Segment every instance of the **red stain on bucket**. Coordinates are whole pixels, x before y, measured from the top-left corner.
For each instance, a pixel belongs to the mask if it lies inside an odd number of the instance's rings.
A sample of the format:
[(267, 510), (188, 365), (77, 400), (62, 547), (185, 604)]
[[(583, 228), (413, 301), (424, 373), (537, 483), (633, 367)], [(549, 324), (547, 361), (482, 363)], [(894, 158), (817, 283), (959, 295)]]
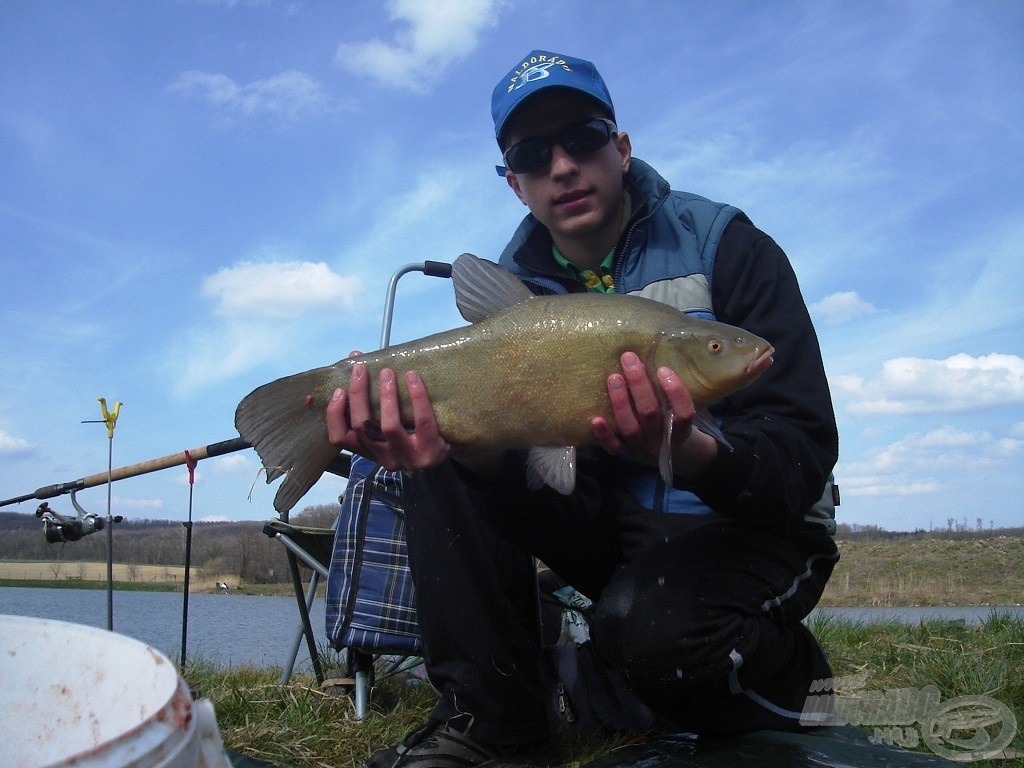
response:
[[(167, 658), (148, 645), (114, 633), (80, 625), (26, 617), (0, 616), (0, 669), (0, 717), (19, 726), (8, 731), (0, 742), (0, 765), (9, 768), (73, 767), (78, 768), (113, 768), (130, 765), (134, 768), (229, 768), (209, 701), (193, 702), (187, 685)], [(66, 656), (69, 649), (88, 650), (75, 655), (75, 664), (58, 664), (53, 661)]]

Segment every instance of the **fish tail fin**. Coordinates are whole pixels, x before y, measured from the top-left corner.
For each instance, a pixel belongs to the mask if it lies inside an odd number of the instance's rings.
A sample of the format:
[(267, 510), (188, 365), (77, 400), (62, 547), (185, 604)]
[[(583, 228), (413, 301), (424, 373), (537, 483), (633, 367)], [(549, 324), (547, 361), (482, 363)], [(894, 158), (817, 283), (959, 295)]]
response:
[(235, 425), (241, 437), (254, 447), (267, 473), (267, 483), (271, 483), (282, 475), (286, 476), (274, 499), (274, 508), (282, 514), (290, 510), (319, 478), (341, 450), (329, 443), (324, 418), (325, 402), (310, 401), (310, 396), (325, 391), (324, 383), (331, 375), (332, 367), (323, 367), (274, 381), (257, 388), (241, 401), (235, 412)]

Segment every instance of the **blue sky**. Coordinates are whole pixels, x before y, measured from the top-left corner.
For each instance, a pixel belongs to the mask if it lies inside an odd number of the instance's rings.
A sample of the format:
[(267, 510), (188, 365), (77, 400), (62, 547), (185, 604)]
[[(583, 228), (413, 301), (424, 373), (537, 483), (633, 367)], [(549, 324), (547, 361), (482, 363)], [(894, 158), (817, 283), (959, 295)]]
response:
[[(400, 265), (472, 253), (495, 259), (525, 211), (492, 168), (499, 159), (489, 115), (490, 90), (517, 59), (536, 47), (592, 59), (605, 76), (636, 155), (652, 163), (675, 187), (737, 205), (782, 245), (794, 263), (819, 333), (840, 424), (841, 521), (901, 529), (1024, 524), (1024, 90), (1024, 6), (1016, 2), (560, 2), (461, 0), (329, 3), (277, 2), (46, 2), (0, 3), (0, 396), (0, 499), (106, 470), (108, 441), (96, 398), (124, 402), (112, 445), (115, 467), (231, 438), (234, 407), (255, 385), (378, 346), (387, 280)], [(253, 451), (201, 462), (194, 492), (194, 518), (269, 518), (274, 488), (265, 486)], [(414, 274), (400, 281), (392, 341), (401, 341), (460, 324), (449, 282)], [(187, 471), (181, 467), (114, 484), (113, 511), (135, 518), (185, 519), (188, 509)], [(298, 507), (335, 500), (344, 482), (325, 478)], [(78, 496), (89, 511), (106, 512), (106, 488)], [(32, 512), (35, 502), (7, 508)]]

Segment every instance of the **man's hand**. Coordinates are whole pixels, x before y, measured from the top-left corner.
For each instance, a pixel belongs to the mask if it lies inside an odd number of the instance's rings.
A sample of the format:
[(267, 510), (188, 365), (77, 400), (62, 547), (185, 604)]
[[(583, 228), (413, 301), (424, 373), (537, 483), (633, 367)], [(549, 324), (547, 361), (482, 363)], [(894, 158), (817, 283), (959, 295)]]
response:
[(440, 435), (428, 394), (422, 380), (416, 372), (407, 372), (405, 379), (413, 414), (414, 427), (410, 431), (402, 424), (397, 380), (394, 370), (383, 369), (379, 376), (380, 412), (379, 428), (372, 414), (369, 376), (364, 365), (354, 364), (348, 392), (339, 388), (334, 392), (326, 410), (326, 422), (329, 440), (332, 444), (370, 458), (389, 470), (416, 470), (437, 466), (449, 457), (451, 447)]
[(595, 438), (606, 451), (612, 454), (623, 452), (643, 461), (657, 461), (664, 437), (665, 422), (662, 401), (672, 411), (673, 472), (679, 477), (692, 478), (700, 474), (717, 453), (717, 441), (693, 428), (693, 420), (696, 414), (694, 403), (682, 380), (668, 367), (659, 368), (656, 373), (657, 383), (649, 377), (643, 363), (635, 353), (627, 352), (620, 357), (622, 372), (608, 376), (607, 390), (614, 418), (614, 425), (602, 417), (595, 417), (591, 423)]

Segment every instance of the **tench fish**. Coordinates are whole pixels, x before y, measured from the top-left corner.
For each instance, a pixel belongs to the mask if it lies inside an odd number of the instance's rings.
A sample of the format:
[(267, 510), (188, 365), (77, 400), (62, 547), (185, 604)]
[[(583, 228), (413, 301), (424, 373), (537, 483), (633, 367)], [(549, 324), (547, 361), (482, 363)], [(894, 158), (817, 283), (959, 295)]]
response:
[[(420, 374), (430, 398), (441, 435), (454, 446), (529, 449), (528, 467), (535, 485), (545, 483), (565, 494), (575, 486), (576, 447), (595, 443), (590, 420), (599, 415), (614, 423), (605, 383), (609, 375), (620, 370), (620, 356), (628, 350), (637, 353), (652, 376), (663, 365), (678, 373), (702, 413), (697, 427), (721, 437), (705, 406), (752, 382), (771, 364), (773, 349), (765, 340), (732, 326), (691, 317), (666, 304), (636, 296), (589, 293), (536, 297), (509, 270), (465, 253), (453, 263), (452, 276), (459, 310), (471, 324), (283, 378), (259, 387), (240, 401), (234, 420), (241, 437), (255, 447), (267, 472), (267, 483), (286, 475), (273, 503), (279, 513), (291, 509), (340, 452), (328, 442), (324, 411), (336, 387), (346, 388), (354, 362), (366, 364), (372, 386), (382, 368), (389, 367), (397, 373), (403, 423), (413, 424), (403, 373), (413, 369)], [(670, 413), (666, 412), (666, 436), (660, 459), (660, 473), (671, 483)], [(371, 400), (375, 416), (380, 417), (377, 387), (371, 386)]]

